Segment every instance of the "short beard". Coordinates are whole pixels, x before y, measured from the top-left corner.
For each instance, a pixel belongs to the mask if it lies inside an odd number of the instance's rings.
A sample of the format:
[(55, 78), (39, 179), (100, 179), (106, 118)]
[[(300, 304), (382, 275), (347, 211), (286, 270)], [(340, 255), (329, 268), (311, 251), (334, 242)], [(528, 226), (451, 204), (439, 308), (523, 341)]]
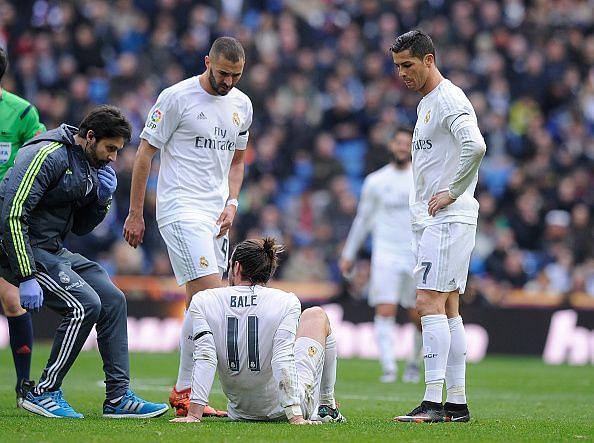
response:
[(105, 161), (100, 161), (97, 155), (97, 140), (95, 143), (86, 146), (86, 152), (87, 158), (91, 166), (97, 169), (99, 169), (107, 165), (109, 163)]
[(208, 80), (212, 88), (217, 94), (218, 95), (226, 95), (230, 90), (230, 89), (223, 93), (220, 92), (220, 87), (217, 85), (216, 80), (213, 73), (212, 74), (212, 70), (208, 70)]
[(394, 164), (398, 167), (403, 167), (407, 165), (409, 161), (408, 159), (402, 159), (392, 155), (392, 160)]

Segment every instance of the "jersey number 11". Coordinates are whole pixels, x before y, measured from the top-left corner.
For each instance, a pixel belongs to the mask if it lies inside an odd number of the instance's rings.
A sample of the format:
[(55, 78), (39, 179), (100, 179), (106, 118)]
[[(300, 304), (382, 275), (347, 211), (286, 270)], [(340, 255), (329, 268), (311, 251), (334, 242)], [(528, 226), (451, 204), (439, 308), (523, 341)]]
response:
[[(247, 346), (248, 368), (252, 371), (260, 371), (260, 366), (258, 340), (258, 316), (249, 315), (247, 323)], [(238, 343), (239, 321), (237, 317), (227, 317), (227, 358), (230, 371), (239, 371), (240, 367)]]

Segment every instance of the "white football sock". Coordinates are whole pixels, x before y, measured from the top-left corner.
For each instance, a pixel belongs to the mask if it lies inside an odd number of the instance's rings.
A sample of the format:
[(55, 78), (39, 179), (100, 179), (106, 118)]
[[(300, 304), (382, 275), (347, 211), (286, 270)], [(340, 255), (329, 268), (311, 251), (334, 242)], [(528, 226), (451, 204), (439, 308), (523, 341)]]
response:
[(180, 358), (178, 376), (175, 387), (177, 391), (181, 391), (191, 387), (193, 366), (194, 366), (193, 358), (194, 342), (192, 338), (193, 332), (192, 317), (186, 311), (180, 335)]
[(395, 321), (395, 317), (387, 317), (375, 315), (374, 319), (374, 323), (377, 343), (378, 345), (380, 363), (384, 374), (389, 373), (396, 373), (395, 354), (393, 344), (393, 334)]
[(446, 315), (426, 315), (421, 318), (423, 339), (426, 389), (424, 400), (439, 403), (442, 401), (442, 393), (446, 370), (447, 358), (451, 342), (450, 331)]
[(334, 395), (334, 388), (336, 381), (337, 353), (336, 341), (332, 332), (326, 339), (324, 357), (324, 362), (320, 384), (320, 405), (327, 405), (334, 409), (336, 406)]
[(463, 323), (461, 315), (448, 320), (451, 337), (451, 343), (448, 356), (446, 370), (446, 384), (447, 394), (446, 401), (451, 403), (462, 404), (466, 404), (465, 383), (466, 353), (466, 337)]

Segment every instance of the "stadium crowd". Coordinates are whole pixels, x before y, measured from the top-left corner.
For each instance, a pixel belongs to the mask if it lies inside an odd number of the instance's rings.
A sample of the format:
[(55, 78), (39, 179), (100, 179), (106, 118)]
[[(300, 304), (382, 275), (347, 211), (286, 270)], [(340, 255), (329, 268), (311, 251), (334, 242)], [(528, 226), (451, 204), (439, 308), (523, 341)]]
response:
[[(146, 233), (142, 248), (132, 249), (122, 240), (122, 226), (128, 211), (131, 174), (138, 138), (151, 105), (162, 89), (205, 70), (203, 60), (213, 40), (220, 35), (235, 35), (246, 49), (247, 65), (238, 87), (250, 96), (254, 107), (254, 120), (250, 132), (247, 169), (231, 243), (253, 236), (274, 236), (288, 247), (288, 255), (281, 265), (280, 278), (299, 281), (341, 281), (337, 260), (354, 216), (363, 177), (388, 162), (385, 144), (399, 125), (414, 126), (419, 97), (396, 78), (388, 49), (397, 34), (420, 26), (435, 38), (441, 71), (468, 94), (475, 108), (488, 147), (476, 195), (481, 205), (476, 248), (471, 265), (470, 292), (475, 303), (498, 305), (509, 289), (523, 289), (533, 294), (583, 292), (594, 297), (594, 9), (588, 0), (503, 0), (216, 0), (197, 2), (189, 0), (94, 0), (66, 1), (40, 0), (0, 0), (0, 45), (8, 48), (11, 64), (2, 87), (35, 103), (48, 130), (64, 122), (76, 125), (89, 108), (102, 102), (119, 106), (133, 123), (133, 138), (116, 163), (119, 184), (109, 217), (89, 236), (69, 238), (69, 248), (101, 261), (115, 274), (171, 275), (169, 260), (155, 223), (154, 208), (158, 160), (149, 179), (145, 211)], [(364, 274), (366, 259), (363, 255), (359, 269)]]

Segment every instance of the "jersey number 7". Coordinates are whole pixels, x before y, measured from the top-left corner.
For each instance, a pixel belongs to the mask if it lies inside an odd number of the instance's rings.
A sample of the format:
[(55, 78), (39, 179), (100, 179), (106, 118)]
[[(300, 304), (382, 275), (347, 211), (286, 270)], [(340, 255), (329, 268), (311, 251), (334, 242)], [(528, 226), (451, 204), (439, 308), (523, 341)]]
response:
[[(258, 342), (258, 316), (249, 315), (247, 323), (247, 346), (248, 368), (252, 371), (260, 371), (259, 349)], [(227, 358), (230, 371), (240, 371), (239, 351), (238, 346), (239, 322), (238, 318), (229, 316), (227, 319)]]

